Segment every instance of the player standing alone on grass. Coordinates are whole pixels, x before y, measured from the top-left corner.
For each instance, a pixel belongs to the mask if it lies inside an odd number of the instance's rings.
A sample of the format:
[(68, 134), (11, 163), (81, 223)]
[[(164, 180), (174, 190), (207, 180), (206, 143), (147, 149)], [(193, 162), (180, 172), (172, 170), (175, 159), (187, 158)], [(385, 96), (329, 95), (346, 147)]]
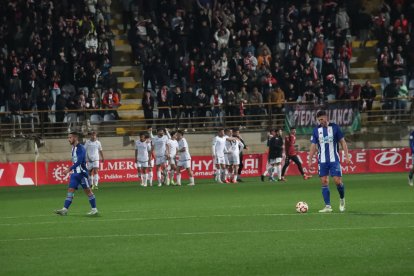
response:
[(104, 160), (101, 143), (97, 139), (97, 134), (94, 130), (91, 134), (90, 140), (89, 140), (85, 143), (85, 147), (87, 159), (87, 168), (89, 172), (89, 176), (90, 182), (92, 186), (92, 189), (98, 189), (99, 175), (98, 176), (99, 165), (100, 161), (104, 162)]
[(313, 129), (313, 133), (311, 139), (310, 154), (309, 152), (308, 160), (309, 168), (312, 168), (312, 158), (318, 149), (318, 161), (319, 165), (318, 168), (322, 186), (322, 193), (325, 204), (325, 208), (319, 211), (322, 213), (332, 212), (332, 209), (330, 201), (329, 180), (329, 175), (333, 178), (340, 196), (340, 203), (339, 210), (344, 213), (345, 209), (345, 199), (344, 194), (345, 190), (342, 178), (342, 173), (338, 151), (338, 142), (344, 151), (346, 165), (350, 163), (347, 144), (344, 138), (344, 136), (339, 126), (333, 123), (329, 123), (328, 120), (326, 111), (320, 110), (317, 114), (316, 118), (319, 123), (319, 125)]
[(281, 164), (283, 157), (283, 144), (284, 146), (282, 135), (282, 131), (279, 127), (277, 130), (271, 130), (268, 136), (268, 140), (267, 145), (269, 149), (268, 154), (268, 161), (266, 169), (261, 176), (261, 180), (264, 181), (266, 175), (269, 174), (269, 181), (275, 181), (274, 174), (277, 173), (278, 177), (278, 181), (282, 181), (281, 174), (282, 176)]
[(95, 215), (99, 213), (96, 207), (96, 203), (95, 196), (90, 188), (88, 180), (88, 174), (86, 166), (86, 152), (84, 146), (79, 143), (78, 139), (79, 135), (75, 132), (71, 132), (68, 136), (68, 140), (72, 147), (72, 161), (73, 165), (69, 168), (65, 169), (63, 173), (66, 175), (70, 173), (70, 179), (69, 186), (67, 192), (67, 196), (63, 208), (55, 211), (56, 214), (62, 215), (66, 215), (71, 204), (73, 199), (75, 190), (77, 190), (80, 184), (84, 190), (85, 194), (88, 196), (91, 209), (88, 215)]
[(413, 130), (410, 134), (409, 138), (409, 142), (412, 156), (412, 166), (410, 170), (408, 179), (409, 181), (409, 185), (412, 186), (413, 186), (413, 182), (414, 166), (414, 132)]
[(291, 126), (289, 135), (285, 137), (285, 149), (286, 157), (284, 165), (282, 169), (282, 181), (285, 181), (285, 177), (284, 177), (286, 170), (289, 166), (291, 160), (296, 164), (300, 172), (304, 179), (305, 180), (309, 179), (311, 176), (306, 175), (303, 170), (302, 164), (299, 159), (295, 148), (296, 136), (296, 128)]
[(183, 136), (184, 136), (184, 132), (180, 130), (176, 132), (178, 145), (178, 149), (179, 159), (177, 169), (177, 185), (181, 186), (181, 170), (183, 169), (187, 170), (189, 177), (190, 182), (187, 186), (193, 186), (195, 185), (193, 173), (191, 169), (191, 156), (189, 152), (189, 149), (188, 144), (186, 140)]

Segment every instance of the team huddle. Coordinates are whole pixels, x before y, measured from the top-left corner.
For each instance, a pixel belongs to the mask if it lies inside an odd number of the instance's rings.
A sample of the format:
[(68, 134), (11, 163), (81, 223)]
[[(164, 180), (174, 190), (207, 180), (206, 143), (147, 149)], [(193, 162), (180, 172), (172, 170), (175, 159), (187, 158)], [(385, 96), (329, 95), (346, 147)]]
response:
[[(153, 168), (155, 163), (157, 175), (158, 186), (167, 185), (176, 185), (181, 186), (181, 171), (185, 169), (188, 173), (190, 182), (188, 185), (193, 187), (195, 184), (193, 174), (191, 167), (191, 156), (189, 152), (189, 148), (183, 132), (179, 130), (170, 134), (168, 130), (160, 129), (157, 130), (157, 135), (153, 136), (150, 128), (150, 131), (140, 133), (139, 138), (135, 143), (135, 156), (138, 172), (138, 176), (141, 181), (141, 186), (145, 187), (153, 185)], [(174, 176), (176, 176), (176, 181), (174, 181)]]

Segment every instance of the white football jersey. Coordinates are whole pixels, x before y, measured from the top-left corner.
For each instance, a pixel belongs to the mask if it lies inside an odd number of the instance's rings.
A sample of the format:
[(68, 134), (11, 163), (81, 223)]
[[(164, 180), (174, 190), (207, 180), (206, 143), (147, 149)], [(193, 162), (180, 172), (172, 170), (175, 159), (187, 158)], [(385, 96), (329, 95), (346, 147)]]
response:
[(185, 148), (185, 151), (181, 152), (179, 152), (179, 160), (182, 161), (186, 161), (191, 159), (191, 156), (189, 152), (188, 144), (185, 138), (183, 138), (179, 141), (178, 142), (178, 149), (179, 151)]
[(169, 139), (168, 138), (166, 135), (161, 136), (163, 137), (155, 136), (152, 139), (152, 143), (154, 148), (155, 154), (155, 156), (159, 157), (161, 156), (165, 156), (166, 150), (166, 145)]
[(229, 152), (230, 152), (237, 155), (240, 153), (240, 148), (244, 148), (242, 147), (244, 146), (242, 142), (238, 140), (234, 140), (232, 141), (227, 141), (230, 143)]
[(135, 148), (138, 152), (137, 153), (137, 161), (145, 162), (149, 161), (149, 153), (148, 153), (151, 149), (151, 145), (150, 143), (146, 141), (142, 142), (139, 140), (137, 140), (135, 144)]
[(167, 143), (169, 147), (169, 156), (171, 157), (175, 157), (177, 153), (178, 145), (178, 144), (177, 140), (175, 140), (169, 139)]
[(100, 142), (101, 141), (96, 140), (94, 141), (88, 140), (85, 144), (85, 148), (87, 157), (87, 161), (99, 161), (100, 155), (99, 156), (99, 151), (102, 151), (102, 146)]
[(214, 149), (213, 149), (215, 157), (224, 157), (225, 151), (226, 153), (225, 149), (226, 141), (226, 137), (223, 137), (215, 136), (213, 139), (212, 145)]

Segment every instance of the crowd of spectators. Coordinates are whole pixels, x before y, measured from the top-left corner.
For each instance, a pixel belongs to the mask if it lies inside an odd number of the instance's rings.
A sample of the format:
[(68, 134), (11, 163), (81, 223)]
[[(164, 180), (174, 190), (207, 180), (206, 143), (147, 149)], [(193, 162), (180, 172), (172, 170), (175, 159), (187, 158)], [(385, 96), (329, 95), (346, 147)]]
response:
[[(111, 94), (119, 93), (116, 78), (111, 71), (112, 47), (112, 35), (109, 26), (111, 0), (0, 0), (0, 112), (7, 112), (0, 115), (0, 120), (4, 122), (11, 119), (15, 127), (21, 130), (21, 120), (31, 124), (30, 130), (34, 132), (34, 123), (38, 123), (43, 126), (47, 123), (63, 124), (64, 120), (69, 122), (77, 119), (78, 111), (99, 108), (103, 105), (111, 107), (117, 104)], [(6, 116), (8, 111), (13, 116)]]
[(397, 109), (402, 111), (406, 109), (409, 98), (413, 96), (409, 94), (409, 89), (414, 90), (414, 42), (413, 38), (414, 8), (414, 1), (402, 0), (396, 0), (389, 3), (384, 3), (381, 9), (380, 15), (374, 18), (375, 30), (379, 39), (377, 50), (378, 55), (377, 59), (378, 69), (380, 76), (381, 89), (382, 89), (385, 102), (382, 109)]
[[(127, 32), (133, 51), (135, 62), (142, 65), (144, 88), (152, 91), (159, 106), (188, 106), (182, 102), (188, 91), (192, 91), (192, 108), (197, 107), (205, 102), (204, 98), (209, 99), (211, 115), (216, 118), (219, 111), (231, 116), (247, 113), (258, 115), (267, 112), (281, 113), (286, 102), (312, 102), (323, 104), (330, 99), (345, 99), (358, 98), (361, 87), (353, 89), (349, 77), (350, 62), (352, 55), (350, 36), (351, 19), (347, 12), (356, 15), (359, 8), (348, 4), (352, 1), (243, 1), (229, 0), (161, 1), (126, 1), (124, 1), (124, 15), (129, 16), (131, 28)], [(199, 117), (205, 114), (205, 109), (196, 108), (192, 114)], [(168, 110), (162, 110), (159, 116), (174, 117)], [(272, 108), (266, 108), (266, 103), (271, 103)], [(189, 106), (185, 114), (190, 117)]]

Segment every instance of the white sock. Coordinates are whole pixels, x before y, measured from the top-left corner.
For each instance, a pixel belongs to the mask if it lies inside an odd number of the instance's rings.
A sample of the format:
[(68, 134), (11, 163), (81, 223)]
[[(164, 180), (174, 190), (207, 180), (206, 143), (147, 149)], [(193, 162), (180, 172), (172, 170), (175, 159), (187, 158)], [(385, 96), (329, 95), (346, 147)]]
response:
[(216, 168), (215, 171), (215, 177), (216, 181), (218, 181), (221, 173), (221, 170), (218, 168)]
[(176, 177), (177, 179), (177, 184), (180, 185), (181, 185), (181, 173), (177, 173)]
[(149, 172), (147, 177), (148, 177), (149, 184), (152, 185), (153, 179), (153, 174), (152, 167), (150, 172)]
[(269, 169), (269, 173), (270, 177), (272, 177), (273, 178), (275, 173), (277, 169), (276, 167), (272, 167)]
[(190, 183), (194, 184), (194, 177), (189, 177)]
[(148, 174), (144, 173), (146, 174), (143, 174), (141, 180), (143, 181), (141, 181), (144, 186), (145, 186), (147, 182)]
[(280, 163), (279, 165), (277, 165), (278, 180), (279, 179), (283, 178), (282, 177), (282, 167)]
[(93, 177), (95, 185), (98, 186), (99, 179), (99, 175), (97, 174), (96, 173)]
[(90, 175), (89, 177), (89, 181), (92, 187), (94, 184), (94, 175)]
[(236, 182), (237, 180), (237, 174), (234, 174), (233, 177), (233, 181)]
[(158, 183), (161, 183), (162, 179), (161, 180), (162, 177), (161, 170), (157, 170), (157, 177)]

